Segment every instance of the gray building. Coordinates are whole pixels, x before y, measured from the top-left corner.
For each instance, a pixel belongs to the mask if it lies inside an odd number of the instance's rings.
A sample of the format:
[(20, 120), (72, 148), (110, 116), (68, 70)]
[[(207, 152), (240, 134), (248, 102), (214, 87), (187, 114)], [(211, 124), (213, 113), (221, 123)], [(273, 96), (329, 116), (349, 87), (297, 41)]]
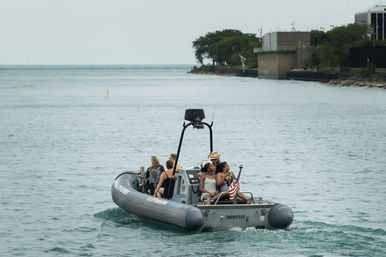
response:
[(258, 72), (260, 78), (281, 79), (287, 79), (287, 72), (296, 68), (300, 69), (305, 68), (308, 59), (311, 55), (312, 52), (310, 40), (310, 32), (272, 32), (264, 35), (262, 39), (262, 48), (255, 49), (254, 52), (258, 57)]
[(370, 25), (371, 30), (370, 35), (371, 33), (371, 39), (376, 40), (385, 40), (386, 38), (386, 5), (376, 5), (375, 7), (370, 9), (366, 12), (356, 13), (355, 16), (355, 23), (361, 24), (365, 24)]

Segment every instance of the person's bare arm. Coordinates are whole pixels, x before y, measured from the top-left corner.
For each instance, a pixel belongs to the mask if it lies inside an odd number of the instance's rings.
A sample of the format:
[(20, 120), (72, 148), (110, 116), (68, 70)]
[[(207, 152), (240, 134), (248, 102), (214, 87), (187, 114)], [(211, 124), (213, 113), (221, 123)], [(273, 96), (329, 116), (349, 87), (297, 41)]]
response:
[(223, 184), (225, 177), (225, 175), (221, 172), (220, 172), (216, 174), (216, 184), (217, 186), (221, 186)]
[(152, 196), (156, 196), (163, 183), (165, 175), (165, 172), (164, 172), (162, 173), (161, 174), (160, 179), (159, 183), (158, 183), (156, 188), (154, 192), (154, 195)]

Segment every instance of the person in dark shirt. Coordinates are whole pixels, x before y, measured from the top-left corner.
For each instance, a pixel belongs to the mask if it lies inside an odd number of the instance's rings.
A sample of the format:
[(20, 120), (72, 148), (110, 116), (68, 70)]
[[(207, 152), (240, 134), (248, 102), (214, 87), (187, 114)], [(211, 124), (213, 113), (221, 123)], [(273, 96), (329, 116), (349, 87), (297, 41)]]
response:
[(174, 165), (172, 160), (168, 160), (166, 163), (167, 170), (161, 174), (159, 182), (155, 190), (154, 195), (154, 196), (161, 197), (168, 199), (172, 198), (174, 189), (175, 181), (178, 175), (177, 172), (173, 175), (173, 165)]

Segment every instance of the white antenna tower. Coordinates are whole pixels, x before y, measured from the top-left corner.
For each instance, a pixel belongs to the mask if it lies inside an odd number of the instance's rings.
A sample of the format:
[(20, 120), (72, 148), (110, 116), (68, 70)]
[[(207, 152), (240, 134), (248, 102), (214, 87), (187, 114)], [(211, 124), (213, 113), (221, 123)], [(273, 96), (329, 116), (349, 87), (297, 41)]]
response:
[(294, 24), (296, 23), (292, 22), (291, 24), (292, 26), (291, 31), (294, 32), (296, 31)]

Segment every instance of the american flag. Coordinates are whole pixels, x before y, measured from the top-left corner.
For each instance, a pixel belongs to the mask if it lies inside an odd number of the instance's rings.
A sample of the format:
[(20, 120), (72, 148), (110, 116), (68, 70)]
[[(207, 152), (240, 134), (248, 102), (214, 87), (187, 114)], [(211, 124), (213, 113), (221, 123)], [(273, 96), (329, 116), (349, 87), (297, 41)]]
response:
[(239, 172), (236, 180), (233, 180), (233, 181), (229, 187), (229, 191), (228, 189), (229, 194), (229, 198), (232, 202), (233, 201), (236, 195), (239, 190), (239, 180), (241, 172), (241, 168)]

